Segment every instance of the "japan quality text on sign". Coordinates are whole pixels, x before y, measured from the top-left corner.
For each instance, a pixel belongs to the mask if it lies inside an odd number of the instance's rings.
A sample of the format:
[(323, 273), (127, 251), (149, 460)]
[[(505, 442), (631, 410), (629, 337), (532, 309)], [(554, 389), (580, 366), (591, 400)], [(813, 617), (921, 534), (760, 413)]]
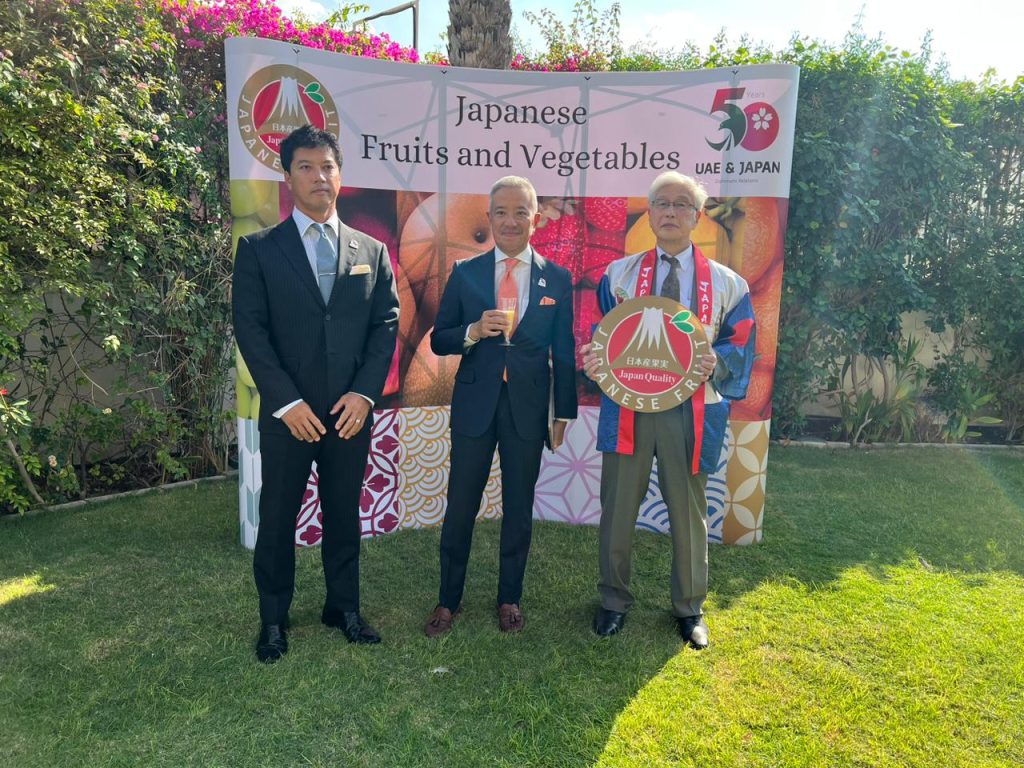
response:
[(676, 301), (657, 296), (628, 299), (610, 311), (602, 320), (595, 331), (592, 350), (599, 355), (599, 367), (593, 377), (604, 393), (618, 405), (634, 411), (652, 413), (669, 410), (688, 400), (698, 389), (702, 381), (700, 357), (710, 349), (703, 326), (692, 312)]

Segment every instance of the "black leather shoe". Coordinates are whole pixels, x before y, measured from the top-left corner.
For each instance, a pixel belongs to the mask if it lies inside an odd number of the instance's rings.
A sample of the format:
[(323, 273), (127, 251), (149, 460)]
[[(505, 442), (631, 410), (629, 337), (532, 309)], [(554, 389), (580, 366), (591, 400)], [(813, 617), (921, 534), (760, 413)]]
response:
[(288, 652), (287, 632), (283, 625), (277, 624), (262, 624), (256, 647), (256, 655), (258, 660), (263, 663), (270, 664), (275, 662)]
[(680, 635), (684, 638), (691, 647), (697, 650), (702, 650), (708, 647), (709, 643), (709, 634), (708, 627), (704, 620), (703, 616), (692, 616), (677, 618), (677, 623)]
[(624, 626), (626, 616), (625, 612), (618, 612), (606, 609), (602, 607), (598, 609), (593, 622), (593, 629), (596, 634), (600, 636), (605, 637), (617, 634)]
[(358, 611), (330, 612), (325, 610), (322, 616), (322, 624), (341, 630), (349, 642), (357, 644), (375, 644), (381, 641), (379, 634), (363, 619)]

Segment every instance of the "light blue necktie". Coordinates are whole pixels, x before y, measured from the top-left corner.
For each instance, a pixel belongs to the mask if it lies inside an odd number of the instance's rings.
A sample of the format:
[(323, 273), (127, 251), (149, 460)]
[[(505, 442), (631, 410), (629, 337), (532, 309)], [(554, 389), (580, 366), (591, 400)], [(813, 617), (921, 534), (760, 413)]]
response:
[(324, 225), (317, 223), (312, 224), (320, 236), (315, 247), (319, 289), (326, 305), (329, 301), (336, 277), (337, 271), (337, 257), (329, 239)]

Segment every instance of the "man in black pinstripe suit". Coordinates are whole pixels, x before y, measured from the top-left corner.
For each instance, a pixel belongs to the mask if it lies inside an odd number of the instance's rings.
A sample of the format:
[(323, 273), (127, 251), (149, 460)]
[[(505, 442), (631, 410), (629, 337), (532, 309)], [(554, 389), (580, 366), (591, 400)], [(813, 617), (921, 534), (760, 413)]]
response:
[(256, 650), (258, 660), (271, 664), (287, 652), (288, 613), (294, 589), (294, 527), (313, 460), (317, 463), (323, 524), (322, 555), (327, 592), (321, 622), (341, 630), (351, 643), (379, 643), (379, 635), (362, 618), (359, 607), (359, 500), (369, 446), (374, 402), (380, 398), (395, 347), (399, 307), (390, 257), (384, 244), (341, 223), (335, 209), (341, 182), (342, 154), (334, 136), (307, 125), (291, 133), (281, 144), (281, 162), (295, 205), (292, 215), (276, 226), (239, 239), (233, 279), (233, 309), (236, 340), (262, 398), (259, 422), (262, 475), (259, 528), (253, 561), (262, 626)]

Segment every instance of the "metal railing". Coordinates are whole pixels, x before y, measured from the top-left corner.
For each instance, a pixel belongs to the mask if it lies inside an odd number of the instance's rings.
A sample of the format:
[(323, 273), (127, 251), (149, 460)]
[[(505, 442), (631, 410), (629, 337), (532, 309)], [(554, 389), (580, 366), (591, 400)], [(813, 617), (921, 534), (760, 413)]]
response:
[(418, 38), (419, 4), (419, 0), (410, 0), (410, 1), (386, 10), (364, 17), (353, 22), (353, 25), (364, 23), (383, 17), (400, 13), (410, 9), (412, 10), (413, 18), (413, 48), (419, 51)]

